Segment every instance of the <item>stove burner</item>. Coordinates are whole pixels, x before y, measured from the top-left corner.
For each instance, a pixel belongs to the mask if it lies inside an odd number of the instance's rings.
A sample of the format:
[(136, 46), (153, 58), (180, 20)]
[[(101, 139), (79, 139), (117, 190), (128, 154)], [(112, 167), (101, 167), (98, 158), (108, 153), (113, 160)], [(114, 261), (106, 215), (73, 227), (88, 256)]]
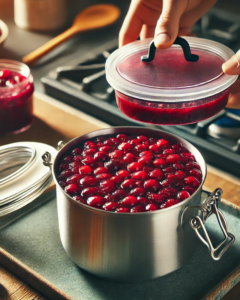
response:
[[(80, 59), (78, 57), (69, 62), (68, 66), (60, 67), (50, 72), (47, 76), (42, 79), (46, 93), (95, 117), (105, 122), (115, 126), (124, 126), (133, 125), (160, 128), (184, 138), (196, 146), (205, 158), (206, 162), (216, 167), (234, 175), (240, 177), (240, 141), (239, 137), (236, 133), (239, 129), (231, 128), (231, 130), (225, 128), (220, 133), (219, 128), (218, 121), (226, 117), (240, 124), (240, 117), (228, 111), (224, 110), (211, 118), (200, 122), (196, 124), (176, 126), (158, 126), (141, 123), (128, 118), (117, 107), (114, 91), (108, 84), (105, 78), (105, 72), (104, 68), (105, 62), (108, 57), (117, 47), (117, 40), (108, 43), (93, 53), (89, 59), (89, 55)], [(215, 33), (215, 40), (220, 41)], [(215, 32), (214, 30), (210, 30), (208, 34)], [(232, 44), (233, 38), (227, 42)], [(240, 48), (235, 42), (234, 47)], [(203, 37), (201, 32), (198, 36)], [(207, 28), (206, 24), (202, 24)], [(220, 14), (217, 14), (218, 19)]]

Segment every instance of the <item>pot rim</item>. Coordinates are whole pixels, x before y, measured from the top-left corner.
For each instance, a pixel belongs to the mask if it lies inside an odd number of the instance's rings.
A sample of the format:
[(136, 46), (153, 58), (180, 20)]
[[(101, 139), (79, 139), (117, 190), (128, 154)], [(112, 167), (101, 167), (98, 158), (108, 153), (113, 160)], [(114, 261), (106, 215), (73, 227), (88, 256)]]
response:
[[(72, 139), (63, 146), (54, 159), (53, 165), (52, 172), (53, 177), (56, 184), (56, 188), (59, 187), (66, 197), (75, 203), (91, 211), (96, 211), (97, 213), (108, 214), (123, 216), (129, 215), (133, 216), (142, 215), (140, 216), (152, 214), (163, 213), (174, 209), (185, 204), (191, 200), (195, 194), (199, 192), (202, 188), (204, 182), (206, 178), (207, 170), (206, 164), (204, 159), (202, 155), (198, 149), (186, 140), (176, 135), (163, 130), (152, 128), (146, 128), (135, 126), (113, 126), (113, 127), (96, 130), (90, 132)], [(132, 130), (130, 129), (137, 130), (153, 132), (165, 135), (174, 139), (178, 140), (179, 142), (184, 144), (189, 151), (192, 147), (195, 153), (196, 151), (199, 157), (202, 161), (203, 166), (197, 161), (200, 165), (202, 173), (202, 181), (195, 193), (185, 200), (177, 204), (170, 207), (153, 211), (147, 212), (141, 212), (133, 214), (129, 213), (121, 213), (117, 214), (116, 212), (106, 211), (95, 208), (82, 203), (74, 199), (68, 194), (64, 190), (60, 185), (57, 180), (55, 174), (56, 163), (58, 159), (62, 156), (62, 154), (66, 152), (66, 148), (68, 148), (67, 151), (80, 141), (77, 141), (82, 138), (81, 142), (103, 135), (107, 135), (119, 133), (124, 133), (120, 130)], [(114, 130), (111, 132), (103, 134), (103, 132)], [(114, 132), (115, 130), (118, 132)], [(86, 137), (90, 135), (90, 137)]]

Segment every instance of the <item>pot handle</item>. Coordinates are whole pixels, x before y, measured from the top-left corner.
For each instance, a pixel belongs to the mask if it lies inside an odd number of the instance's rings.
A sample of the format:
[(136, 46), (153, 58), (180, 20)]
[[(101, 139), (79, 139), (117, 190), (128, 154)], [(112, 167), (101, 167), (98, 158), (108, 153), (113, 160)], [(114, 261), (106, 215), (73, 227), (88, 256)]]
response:
[[(227, 222), (222, 212), (218, 208), (218, 201), (221, 201), (222, 191), (219, 187), (213, 193), (209, 193), (208, 196), (201, 205), (197, 205), (189, 206), (184, 209), (183, 214), (187, 209), (192, 208), (197, 208), (202, 211), (202, 216), (197, 216), (190, 218), (190, 224), (193, 229), (200, 240), (207, 246), (210, 251), (211, 256), (213, 260), (220, 260), (222, 256), (230, 246), (230, 245), (234, 243), (235, 239), (234, 235), (228, 232)], [(223, 233), (225, 238), (216, 248), (214, 248), (206, 228), (204, 224), (206, 221), (212, 214), (216, 215), (218, 222)], [(200, 234), (199, 229), (202, 228), (205, 238)], [(218, 254), (216, 253), (222, 246), (222, 250)]]
[[(51, 170), (52, 166), (54, 159), (51, 154), (52, 153), (50, 153), (46, 151), (42, 156), (43, 164), (46, 166), (50, 167)], [(63, 141), (59, 141), (57, 145), (57, 151), (60, 151), (64, 146), (65, 145)]]

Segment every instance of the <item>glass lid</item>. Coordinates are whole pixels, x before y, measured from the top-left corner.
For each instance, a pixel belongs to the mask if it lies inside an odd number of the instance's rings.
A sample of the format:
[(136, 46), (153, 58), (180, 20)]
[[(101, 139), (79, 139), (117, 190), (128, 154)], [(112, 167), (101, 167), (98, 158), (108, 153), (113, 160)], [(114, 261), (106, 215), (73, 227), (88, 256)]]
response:
[(194, 62), (185, 60), (183, 49), (178, 45), (174, 45), (168, 49), (157, 49), (153, 61), (142, 61), (141, 57), (148, 54), (149, 45), (152, 39), (148, 39), (141, 41), (136, 41), (121, 48), (112, 53), (108, 59), (106, 65), (106, 76), (109, 83), (114, 89), (126, 95), (139, 99), (151, 101), (167, 102), (184, 101), (190, 101), (210, 97), (228, 88), (236, 80), (238, 76), (225, 75), (222, 71), (222, 64), (231, 57), (234, 53), (231, 49), (219, 43), (204, 39), (189, 37), (183, 37), (189, 43), (192, 54), (198, 55), (199, 59)]

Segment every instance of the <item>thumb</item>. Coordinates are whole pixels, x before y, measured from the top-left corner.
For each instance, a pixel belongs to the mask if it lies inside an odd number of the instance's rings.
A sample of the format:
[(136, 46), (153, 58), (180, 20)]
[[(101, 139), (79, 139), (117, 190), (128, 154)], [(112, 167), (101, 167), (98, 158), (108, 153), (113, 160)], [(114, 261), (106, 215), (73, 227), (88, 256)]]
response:
[(227, 61), (222, 65), (222, 69), (224, 73), (231, 75), (240, 75), (240, 50)]
[(186, 0), (163, 0), (163, 6), (162, 13), (157, 23), (157, 25), (155, 31), (155, 46), (158, 48), (164, 49), (170, 47), (173, 43), (178, 35), (180, 19), (185, 10), (186, 10), (188, 1)]

